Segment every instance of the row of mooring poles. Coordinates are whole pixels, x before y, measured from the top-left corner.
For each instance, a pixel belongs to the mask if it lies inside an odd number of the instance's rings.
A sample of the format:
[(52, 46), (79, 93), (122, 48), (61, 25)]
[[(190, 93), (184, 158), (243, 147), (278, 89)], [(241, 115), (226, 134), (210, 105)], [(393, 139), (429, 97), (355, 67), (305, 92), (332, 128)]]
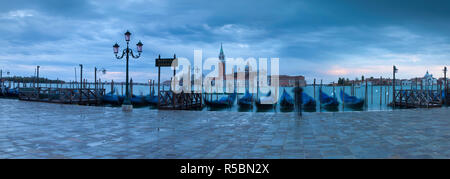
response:
[(153, 92), (154, 95), (155, 91), (155, 88), (154, 90), (155, 86), (155, 80), (150, 80), (149, 83), (149, 88), (150, 92), (149, 94), (150, 96)]

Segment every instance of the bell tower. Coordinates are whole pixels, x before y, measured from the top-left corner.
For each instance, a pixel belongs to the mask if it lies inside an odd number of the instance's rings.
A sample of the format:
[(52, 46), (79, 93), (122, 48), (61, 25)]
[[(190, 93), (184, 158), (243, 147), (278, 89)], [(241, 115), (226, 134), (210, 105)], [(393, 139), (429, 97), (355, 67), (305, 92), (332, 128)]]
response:
[(221, 44), (221, 45), (219, 57), (220, 62), (219, 67), (219, 74), (224, 81), (224, 83), (226, 78), (225, 75), (226, 75), (225, 70), (225, 55), (224, 55), (222, 43)]

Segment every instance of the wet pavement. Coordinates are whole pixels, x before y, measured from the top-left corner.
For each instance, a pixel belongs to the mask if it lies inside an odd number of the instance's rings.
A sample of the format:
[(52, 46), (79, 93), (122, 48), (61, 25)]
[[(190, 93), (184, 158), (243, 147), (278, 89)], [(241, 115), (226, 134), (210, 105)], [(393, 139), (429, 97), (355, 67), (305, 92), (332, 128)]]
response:
[(51, 104), (4, 99), (0, 99), (0, 158), (450, 158), (450, 109), (446, 108), (363, 112), (321, 113), (305, 113), (301, 118), (295, 113), (265, 113), (214, 111), (161, 111), (144, 108), (136, 109), (130, 113), (123, 113), (120, 108)]

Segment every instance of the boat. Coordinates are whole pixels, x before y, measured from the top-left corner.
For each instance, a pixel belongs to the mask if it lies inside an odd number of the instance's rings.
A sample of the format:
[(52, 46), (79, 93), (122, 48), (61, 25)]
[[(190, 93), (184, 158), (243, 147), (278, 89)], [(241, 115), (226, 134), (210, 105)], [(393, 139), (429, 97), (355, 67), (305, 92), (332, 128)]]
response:
[(104, 95), (103, 95), (102, 99), (103, 103), (113, 105), (120, 105), (121, 103), (120, 97), (119, 96), (114, 94), (115, 91), (111, 91), (111, 92)]
[(215, 100), (211, 100), (205, 99), (205, 104), (210, 107), (215, 108), (227, 108), (233, 106), (234, 103), (236, 98), (236, 93), (234, 93), (229, 95), (219, 98), (221, 99)]
[(273, 109), (275, 108), (277, 103), (276, 103), (274, 99), (271, 95), (271, 91), (269, 91), (266, 95), (259, 98), (258, 99), (255, 103), (258, 109), (261, 110)]
[(6, 90), (6, 92), (5, 96), (10, 97), (17, 97), (19, 96), (19, 92), (18, 88), (10, 88)]
[(319, 98), (321, 105), (322, 106), (326, 108), (334, 108), (339, 106), (339, 103), (336, 97), (335, 96), (334, 94), (333, 97), (330, 96), (323, 92), (322, 89), (319, 89)]
[(341, 100), (345, 106), (356, 108), (360, 108), (363, 107), (364, 103), (364, 100), (356, 97), (357, 96), (351, 96), (345, 93), (341, 90), (340, 93)]
[(308, 109), (315, 109), (316, 107), (316, 100), (304, 92), (302, 92), (302, 104), (303, 108)]
[(158, 103), (158, 96), (155, 95), (153, 90), (151, 94), (144, 97), (145, 102), (150, 105), (157, 105)]
[(253, 108), (253, 95), (249, 93), (249, 90), (247, 89), (243, 97), (238, 100), (238, 104), (240, 108)]
[(132, 95), (130, 99), (131, 102), (133, 106), (146, 106), (148, 104), (147, 101), (146, 101), (144, 96), (140, 95), (141, 96)]
[(284, 89), (282, 94), (280, 98), (280, 109), (283, 110), (290, 110), (294, 108), (294, 99), (287, 93), (285, 89)]

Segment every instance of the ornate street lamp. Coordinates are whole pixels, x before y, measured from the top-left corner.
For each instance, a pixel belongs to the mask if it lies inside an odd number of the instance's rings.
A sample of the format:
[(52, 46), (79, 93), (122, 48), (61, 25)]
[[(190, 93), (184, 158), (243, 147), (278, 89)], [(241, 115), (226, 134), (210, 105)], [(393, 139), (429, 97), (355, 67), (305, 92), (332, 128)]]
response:
[(131, 34), (128, 30), (124, 35), (125, 35), (125, 39), (127, 43), (127, 47), (123, 51), (122, 55), (118, 56), (120, 46), (116, 43), (113, 47), (113, 51), (117, 59), (122, 59), (126, 54), (126, 91), (124, 101), (122, 107), (123, 111), (131, 111), (133, 107), (130, 100), (131, 97), (129, 91), (129, 69), (128, 71), (129, 65), (129, 56), (130, 56), (136, 59), (139, 58), (142, 52), (142, 47), (143, 45), (141, 41), (140, 41), (136, 44), (137, 48), (138, 55), (135, 56), (133, 53), (133, 50), (129, 48), (129, 42), (131, 38)]

